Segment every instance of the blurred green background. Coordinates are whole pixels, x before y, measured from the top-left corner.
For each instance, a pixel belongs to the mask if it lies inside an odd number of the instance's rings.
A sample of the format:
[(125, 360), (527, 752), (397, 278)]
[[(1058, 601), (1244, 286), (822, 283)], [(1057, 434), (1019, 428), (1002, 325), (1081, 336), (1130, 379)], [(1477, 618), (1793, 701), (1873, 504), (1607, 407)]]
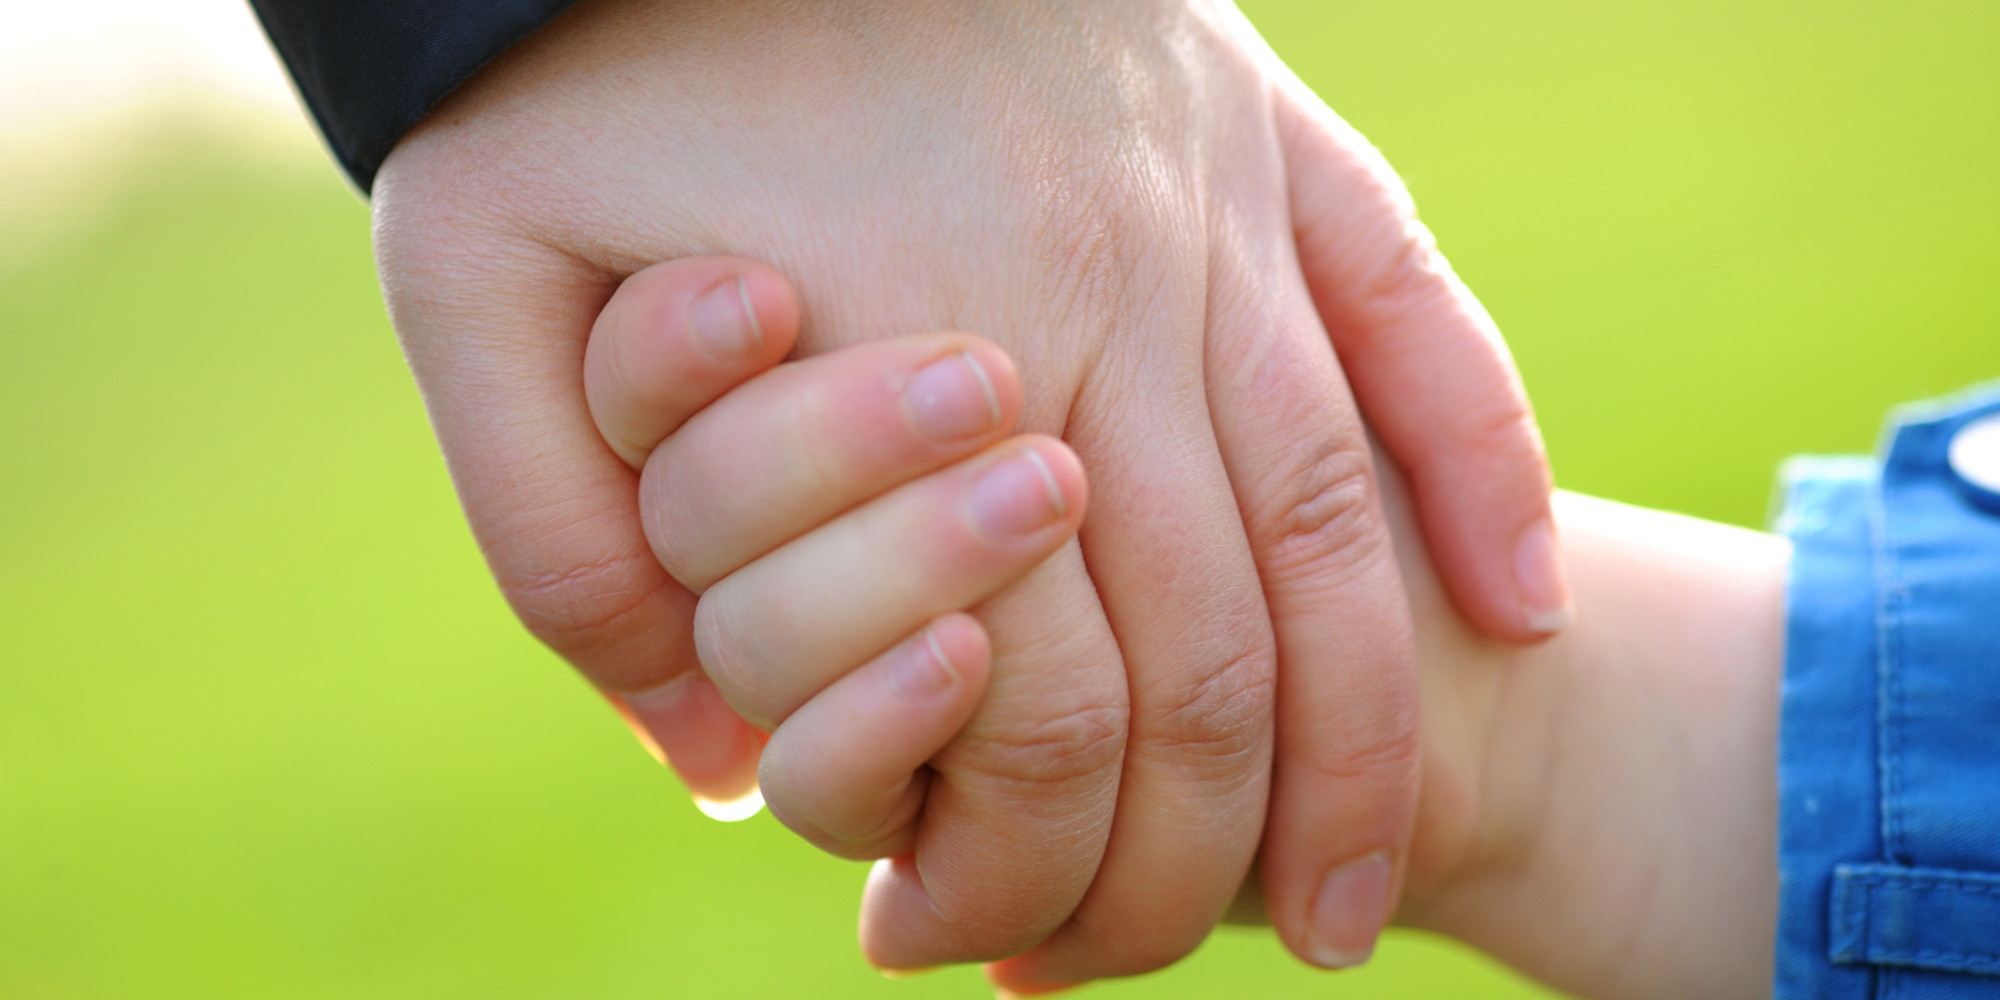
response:
[[(325, 162), (259, 155), (193, 119), (155, 121), (89, 183), (35, 208), (43, 224), (0, 229), (0, 891), (0, 997), (980, 996), (973, 970), (885, 982), (856, 957), (851, 922), (863, 868), (814, 855), (766, 818), (728, 827), (703, 820), (586, 688), (520, 630), (486, 580), (391, 337), (371, 271), (365, 210)], [(2000, 8), (1992, 3), (1429, 1), (1376, 5), (1254, 0), (1245, 5), (1287, 59), (1404, 170), (1442, 244), (1509, 334), (1539, 409), (1563, 486), (1749, 525), (1762, 520), (1775, 462), (1796, 450), (1867, 450), (1886, 406), (1999, 374)], [(1097, 990), (1108, 996), (1528, 997), (1540, 994), (1477, 956), (1420, 935), (1393, 935), (1369, 969), (1331, 977), (1303, 971), (1264, 934), (1229, 931), (1170, 972)]]

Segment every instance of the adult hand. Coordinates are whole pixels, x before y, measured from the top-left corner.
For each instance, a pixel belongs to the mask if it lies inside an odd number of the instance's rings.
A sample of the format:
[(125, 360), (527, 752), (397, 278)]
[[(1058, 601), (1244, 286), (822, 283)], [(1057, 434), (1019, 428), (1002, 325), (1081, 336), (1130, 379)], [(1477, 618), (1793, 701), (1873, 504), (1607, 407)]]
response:
[[(1549, 526), (1546, 470), (1523, 394), (1491, 322), (1435, 252), (1397, 180), (1374, 151), (1289, 76), (1234, 8), (1209, 0), (931, 4), (587, 0), (482, 72), (397, 147), (375, 185), (378, 256), (391, 309), (477, 536), (504, 591), (530, 628), (638, 716), (699, 793), (739, 783), (758, 743), (696, 677), (691, 595), (667, 578), (641, 535), (632, 471), (596, 434), (581, 391), (583, 347), (594, 316), (623, 276), (657, 260), (728, 252), (765, 260), (796, 281), (805, 352), (879, 336), (953, 328), (985, 334), (1010, 350), (1027, 385), (1023, 427), (1064, 436), (1089, 469), (1094, 504), (1074, 545), (980, 609), (996, 648), (988, 701), (935, 767), (915, 856), (878, 869), (864, 908), (864, 945), (877, 963), (898, 968), (1017, 955), (994, 974), (1018, 991), (1158, 968), (1197, 945), (1230, 901), (1265, 833), (1263, 880), (1272, 920), (1295, 953), (1326, 966), (1363, 958), (1397, 891), (1416, 791), (1416, 697), (1406, 610), (1345, 368), (1390, 452), (1413, 478), (1428, 538), (1462, 608), (1490, 633), (1524, 641), (1556, 627), (1566, 605)], [(747, 323), (723, 296), (690, 304), (692, 322)]]

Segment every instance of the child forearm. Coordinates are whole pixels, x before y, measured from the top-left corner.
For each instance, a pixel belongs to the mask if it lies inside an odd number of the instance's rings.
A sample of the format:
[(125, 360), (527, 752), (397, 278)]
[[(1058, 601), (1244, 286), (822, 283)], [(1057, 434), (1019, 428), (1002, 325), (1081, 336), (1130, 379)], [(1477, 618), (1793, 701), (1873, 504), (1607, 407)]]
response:
[(1776, 898), (1774, 762), (1788, 545), (1773, 536), (1567, 494), (1558, 503), (1558, 521), (1577, 606), (1577, 624), (1550, 642), (1524, 649), (1481, 640), (1460, 624), (1414, 547), (1403, 550), (1425, 673), (1426, 786), (1417, 862), (1401, 919), (1461, 938), (1553, 986), (1585, 996), (1609, 998), (1769, 996)]

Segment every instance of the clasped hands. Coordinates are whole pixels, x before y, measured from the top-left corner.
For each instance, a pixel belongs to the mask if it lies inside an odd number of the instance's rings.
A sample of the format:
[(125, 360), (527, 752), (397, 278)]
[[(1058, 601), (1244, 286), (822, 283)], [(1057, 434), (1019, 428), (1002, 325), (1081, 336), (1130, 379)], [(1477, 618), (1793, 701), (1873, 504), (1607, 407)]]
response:
[[(375, 185), (377, 255), (392, 313), (476, 536), (516, 613), (648, 733), (696, 795), (723, 799), (750, 788), (761, 755), (773, 810), (821, 845), (850, 856), (882, 857), (863, 901), (863, 948), (884, 968), (991, 960), (996, 983), (1022, 993), (1162, 967), (1190, 951), (1230, 907), (1255, 860), (1269, 921), (1299, 957), (1329, 967), (1362, 960), (1409, 879), (1420, 782), (1417, 680), (1408, 610), (1363, 419), (1408, 481), (1430, 554), (1461, 614), (1491, 637), (1525, 643), (1563, 627), (1567, 610), (1539, 441), (1512, 365), (1490, 320), (1437, 254), (1388, 165), (1286, 70), (1232, 5), (1192, 0), (936, 4), (586, 1), (484, 70), (397, 146)], [(932, 699), (843, 740), (900, 685)], [(948, 490), (986, 497), (990, 521), (943, 518)]]

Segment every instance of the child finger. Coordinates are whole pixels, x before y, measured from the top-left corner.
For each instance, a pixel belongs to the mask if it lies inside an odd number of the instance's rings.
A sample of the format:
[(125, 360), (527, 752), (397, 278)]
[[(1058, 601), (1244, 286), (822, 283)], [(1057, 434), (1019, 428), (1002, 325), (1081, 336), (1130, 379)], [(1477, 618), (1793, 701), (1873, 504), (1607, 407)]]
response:
[(863, 860), (906, 854), (914, 844), (915, 821), (921, 810), (929, 772), (923, 766), (953, 739), (979, 705), (990, 665), (991, 647), (983, 627), (969, 615), (957, 613), (941, 617), (885, 654), (830, 685), (784, 721), (764, 751), (759, 780), (771, 812), (802, 837), (836, 856)]
[(1080, 462), (1060, 440), (1024, 434), (941, 472), (896, 489), (792, 541), (723, 579), (707, 591), (697, 608), (694, 632), (701, 663), (720, 691), (747, 720), (769, 730), (836, 679), (940, 615), (976, 605), (1037, 565), (1073, 536), (1084, 512), (1085, 484)]
[(584, 368), (586, 400), (600, 434), (626, 464), (640, 468), (653, 448), (693, 414), (740, 383), (780, 361), (795, 344), (800, 312), (790, 283), (768, 265), (741, 257), (702, 257), (669, 261), (644, 269), (626, 279), (598, 315), (587, 343)]
[(656, 555), (672, 575), (697, 592), (764, 553), (882, 492), (979, 451), (1008, 433), (1022, 406), (1019, 380), (1007, 356), (997, 346), (969, 334), (913, 335), (865, 343), (776, 368), (733, 390), (696, 415), (654, 451), (641, 482), (641, 508)]

